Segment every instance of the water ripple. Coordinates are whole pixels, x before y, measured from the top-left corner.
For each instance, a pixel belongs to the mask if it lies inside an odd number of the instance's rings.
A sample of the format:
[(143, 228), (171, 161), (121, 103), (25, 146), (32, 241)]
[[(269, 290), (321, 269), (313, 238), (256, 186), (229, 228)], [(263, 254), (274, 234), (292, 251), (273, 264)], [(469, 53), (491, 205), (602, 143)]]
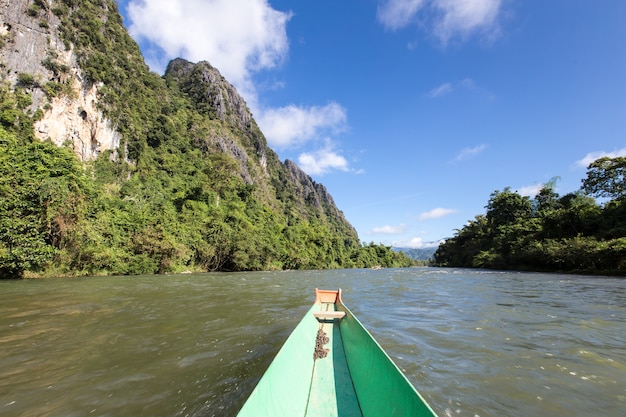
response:
[(344, 300), (441, 416), (540, 415), (621, 416), (626, 408), (626, 279), (454, 269), (417, 268), (390, 270), (352, 270), (97, 278), (0, 282), (0, 413), (4, 416), (234, 416), (286, 338), (312, 303), (314, 288), (343, 288)]

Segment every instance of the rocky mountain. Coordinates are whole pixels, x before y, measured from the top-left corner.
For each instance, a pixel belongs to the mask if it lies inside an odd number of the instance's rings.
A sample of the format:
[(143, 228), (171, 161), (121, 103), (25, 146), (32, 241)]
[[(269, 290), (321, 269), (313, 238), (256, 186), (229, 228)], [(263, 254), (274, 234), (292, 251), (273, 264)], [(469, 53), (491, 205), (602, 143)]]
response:
[[(118, 148), (120, 141), (120, 135), (113, 127), (110, 121), (98, 107), (100, 85), (89, 81), (78, 64), (74, 45), (68, 44), (61, 39), (60, 19), (53, 11), (54, 4), (43, 0), (30, 1), (26, 0), (2, 0), (0, 7), (0, 59), (3, 65), (2, 80), (13, 86), (17, 85), (29, 89), (32, 100), (31, 110), (44, 109), (43, 117), (35, 122), (35, 134), (41, 140), (49, 139), (60, 146), (69, 141), (81, 160), (95, 159), (101, 151)], [(59, 94), (59, 90), (64, 90), (67, 94)], [(59, 9), (54, 9), (60, 14)]]
[[(219, 135), (204, 137), (196, 146), (203, 148), (216, 148), (237, 160), (242, 178), (249, 184), (262, 182), (257, 179), (270, 177), (270, 171), (276, 171), (280, 178), (275, 181), (288, 183), (297, 200), (306, 203), (299, 208), (304, 216), (311, 208), (319, 217), (334, 219), (356, 232), (346, 220), (343, 214), (336, 206), (332, 197), (328, 192), (325, 186), (314, 181), (292, 161), (286, 160), (283, 165), (272, 150), (267, 147), (266, 141), (255, 122), (245, 102), (235, 89), (219, 72), (206, 61), (195, 64), (180, 58), (170, 62), (166, 70), (165, 79), (171, 84), (176, 84), (179, 90), (192, 99), (197, 109), (212, 118), (217, 119), (239, 131), (238, 141)], [(269, 171), (268, 164), (273, 168)]]
[(292, 161), (281, 161), (267, 143), (241, 95), (209, 62), (192, 63), (179, 58), (172, 61), (163, 77), (149, 71), (138, 47), (126, 31), (114, 0), (0, 0), (0, 269), (0, 275), (44, 274), (56, 275), (157, 273), (191, 271), (388, 266), (401, 259), (383, 247), (362, 247), (356, 233), (323, 185), (315, 182)]

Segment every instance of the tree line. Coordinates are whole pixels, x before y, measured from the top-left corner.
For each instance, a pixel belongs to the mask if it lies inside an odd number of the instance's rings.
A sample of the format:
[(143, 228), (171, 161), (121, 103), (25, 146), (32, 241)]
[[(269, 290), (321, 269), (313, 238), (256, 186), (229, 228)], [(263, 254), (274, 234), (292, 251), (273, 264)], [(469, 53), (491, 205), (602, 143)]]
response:
[[(488, 268), (493, 269), (548, 271), (599, 274), (626, 275), (626, 157), (603, 157), (591, 163), (579, 190), (562, 196), (555, 192), (556, 178), (544, 185), (534, 198), (523, 196), (507, 187), (501, 191), (497, 190), (492, 193), (486, 207), (486, 213), (477, 216), (456, 232), (455, 236), (442, 243), (434, 255), (434, 264), (439, 266)], [(601, 198), (604, 202), (600, 205), (595, 198)]]

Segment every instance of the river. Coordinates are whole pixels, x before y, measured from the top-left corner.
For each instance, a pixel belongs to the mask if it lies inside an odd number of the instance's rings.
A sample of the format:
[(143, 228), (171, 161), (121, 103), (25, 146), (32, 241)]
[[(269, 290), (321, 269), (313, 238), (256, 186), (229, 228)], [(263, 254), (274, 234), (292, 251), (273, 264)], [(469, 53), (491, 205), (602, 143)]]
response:
[(314, 300), (314, 288), (343, 289), (344, 302), (370, 331), (440, 416), (624, 416), (626, 411), (626, 279), (617, 278), (455, 269), (414, 268), (404, 269), (312, 271), (121, 277), (97, 277), (70, 279), (0, 281), (0, 416), (15, 416), (153, 416), (235, 416), (277, 351)]

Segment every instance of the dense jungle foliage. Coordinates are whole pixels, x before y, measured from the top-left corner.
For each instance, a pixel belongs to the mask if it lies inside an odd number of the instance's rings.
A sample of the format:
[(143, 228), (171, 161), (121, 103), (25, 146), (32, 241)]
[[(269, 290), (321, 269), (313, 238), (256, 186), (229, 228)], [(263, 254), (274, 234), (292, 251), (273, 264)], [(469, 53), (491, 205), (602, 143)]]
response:
[[(49, 97), (71, 93), (56, 81), (38, 86), (24, 74), (16, 86), (0, 85), (0, 277), (173, 273), (191, 271), (308, 269), (411, 266), (412, 260), (384, 245), (361, 244), (351, 226), (297, 199), (294, 186), (285, 179), (283, 165), (268, 147), (267, 183), (244, 182), (238, 162), (206, 141), (210, 135), (232, 138), (248, 148), (265, 141), (255, 124), (246, 132), (239, 131), (198, 106), (190, 96), (181, 92), (176, 84), (149, 71), (136, 44), (126, 33), (114, 1), (63, 0), (54, 2), (51, 12), (61, 19), (60, 29), (67, 47), (74, 46), (81, 69), (89, 82), (100, 83), (100, 106), (123, 137), (119, 150), (104, 152), (95, 161), (80, 163), (70, 146), (62, 147), (35, 139), (32, 124), (45, 110), (30, 111), (32, 88), (42, 88)], [(47, 3), (35, 2), (29, 13), (36, 15)], [(54, 60), (49, 60), (48, 65), (56, 69)]]
[[(434, 257), (434, 263), (440, 266), (568, 272), (599, 274), (626, 275), (626, 157), (610, 158), (604, 157), (590, 164), (580, 191), (560, 196), (554, 191), (555, 179), (543, 187), (534, 199), (522, 196), (508, 188), (492, 193), (486, 207), (486, 214), (477, 216), (439, 247)], [(608, 200), (600, 206), (593, 197), (602, 197)]]

